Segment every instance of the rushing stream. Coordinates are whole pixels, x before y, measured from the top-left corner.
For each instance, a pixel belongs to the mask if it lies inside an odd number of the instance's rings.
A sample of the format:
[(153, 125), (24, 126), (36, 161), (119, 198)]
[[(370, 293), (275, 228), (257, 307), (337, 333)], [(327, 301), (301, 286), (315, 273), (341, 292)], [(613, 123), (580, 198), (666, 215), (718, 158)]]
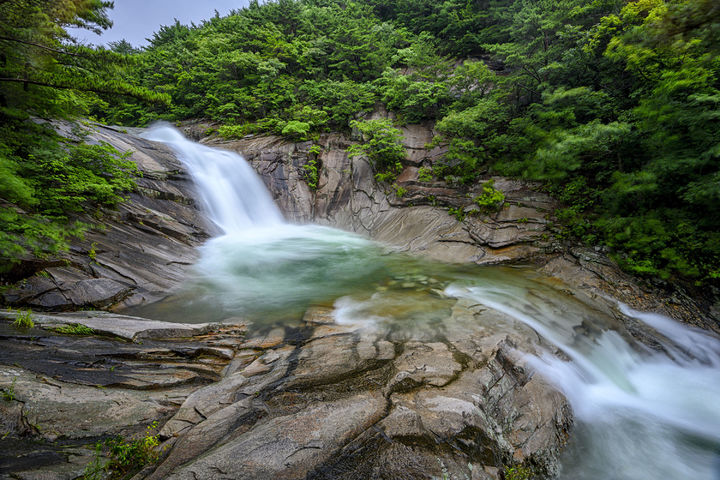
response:
[[(710, 334), (689, 328), (660, 315), (637, 312), (604, 299), (590, 300), (578, 292), (572, 295), (527, 268), (460, 266), (432, 263), (401, 255), (357, 235), (322, 226), (287, 224), (260, 178), (239, 155), (192, 143), (171, 127), (154, 127), (145, 137), (171, 146), (192, 174), (206, 211), (221, 233), (201, 247), (201, 257), (185, 287), (164, 301), (141, 308), (137, 313), (168, 321), (217, 321), (238, 315), (258, 323), (298, 322), (309, 305), (333, 307), (336, 322), (358, 324), (360, 328), (385, 328), (397, 335), (427, 338), (437, 329), (468, 328), (445, 321), (456, 303), (478, 304), (501, 313), (511, 320), (507, 324), (483, 325), (476, 328), (519, 330), (513, 323), (529, 326), (549, 343), (561, 349), (570, 361), (551, 354), (527, 355), (528, 363), (566, 394), (577, 420), (572, 440), (563, 455), (561, 478), (568, 480), (626, 479), (631, 480), (720, 480), (720, 340)], [(623, 318), (645, 326), (652, 349), (634, 339), (625, 329)]]

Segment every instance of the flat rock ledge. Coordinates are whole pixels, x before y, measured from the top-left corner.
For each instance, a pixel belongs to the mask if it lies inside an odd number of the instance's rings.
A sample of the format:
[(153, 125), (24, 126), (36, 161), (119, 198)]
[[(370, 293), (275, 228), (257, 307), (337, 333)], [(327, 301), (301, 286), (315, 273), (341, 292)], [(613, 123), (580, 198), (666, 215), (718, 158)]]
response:
[[(500, 314), (459, 301), (444, 320), (408, 335), (375, 326), (335, 325), (331, 309), (313, 306), (298, 325), (254, 330), (243, 325), (190, 325), (162, 323), (98, 312), (34, 315), (35, 327), (24, 331), (11, 325), (16, 312), (0, 312), (0, 390), (13, 392), (13, 399), (0, 400), (0, 421), (5, 435), (0, 444), (6, 454), (0, 465), (1, 478), (41, 479), (76, 479), (91, 460), (94, 442), (112, 435), (141, 436), (149, 424), (159, 421), (163, 455), (160, 461), (140, 473), (137, 479), (261, 479), (442, 478), (501, 479), (505, 467), (523, 464), (541, 478), (550, 478), (557, 470), (557, 457), (568, 436), (572, 421), (570, 409), (563, 397), (540, 378), (527, 374), (518, 348), (534, 350), (537, 336), (521, 324), (513, 327), (517, 333), (495, 333), (491, 325), (514, 323)], [(57, 327), (80, 324), (94, 329), (94, 335), (65, 335), (57, 333)]]
[[(152, 422), (163, 423), (175, 413), (189, 395), (201, 387), (221, 380), (239, 345), (244, 341), (245, 325), (192, 325), (165, 323), (95, 311), (66, 314), (31, 315), (35, 326), (26, 330), (12, 325), (18, 312), (0, 311), (0, 389), (3, 393), (0, 403), (0, 478), (31, 479), (72, 479), (81, 477), (86, 466), (93, 460), (95, 442), (118, 435), (130, 438), (143, 435)], [(73, 335), (59, 333), (80, 325), (92, 329), (92, 335)]]

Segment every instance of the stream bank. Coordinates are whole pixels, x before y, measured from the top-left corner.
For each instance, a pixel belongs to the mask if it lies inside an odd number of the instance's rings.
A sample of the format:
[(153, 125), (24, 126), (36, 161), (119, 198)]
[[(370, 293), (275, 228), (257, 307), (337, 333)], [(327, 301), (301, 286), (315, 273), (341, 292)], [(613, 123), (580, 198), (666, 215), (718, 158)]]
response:
[[(571, 432), (572, 412), (562, 393), (528, 368), (526, 355), (565, 355), (512, 314), (488, 306), (473, 296), (450, 294), (450, 282), (420, 274), (394, 276), (378, 284), (369, 299), (407, 297), (387, 310), (408, 318), (427, 308), (438, 314), (422, 321), (396, 323), (373, 314), (362, 298), (350, 298), (344, 303), (317, 303), (295, 317), (248, 324), (245, 318), (225, 317), (220, 325), (154, 325), (116, 314), (91, 313), (35, 315), (40, 329), (20, 334), (8, 324), (15, 314), (7, 311), (4, 339), (12, 347), (3, 361), (3, 389), (17, 389), (8, 418), (8, 437), (49, 441), (52, 461), (38, 471), (21, 462), (0, 467), (16, 478), (74, 478), (66, 465), (86, 455), (99, 434), (135, 434), (152, 420), (160, 420), (164, 454), (159, 464), (140, 474), (146, 478), (424, 478), (436, 477), (502, 479), (506, 467), (519, 464), (543, 478), (557, 474), (559, 455)], [(506, 207), (493, 216), (469, 216), (461, 223), (440, 206), (418, 205), (430, 189), (446, 203), (464, 206), (468, 199), (443, 185), (423, 185), (411, 177), (425, 157), (402, 173), (409, 195), (397, 199), (375, 183), (367, 161), (346, 159), (344, 137), (325, 136), (322, 176), (318, 192), (311, 192), (301, 176), (310, 145), (292, 143), (273, 137), (252, 138), (222, 145), (244, 151), (290, 219), (330, 224), (369, 235), (400, 251), (452, 263), (533, 265), (525, 269), (494, 267), (475, 274), (490, 285), (518, 286), (547, 311), (568, 312), (570, 338), (600, 338), (609, 327), (629, 342), (647, 332), (604, 296), (611, 294), (637, 306), (645, 301), (694, 322), (713, 322), (691, 303), (661, 301), (626, 278), (600, 252), (576, 248), (565, 253), (552, 238), (549, 223), (554, 202), (528, 184), (498, 178), (495, 185), (506, 193)], [(164, 239), (145, 243), (110, 238), (101, 248), (74, 249), (71, 262), (25, 283), (26, 303), (44, 301), (59, 292), (66, 302), (44, 308), (128, 307), (152, 300), (179, 286), (197, 257), (194, 248), (211, 229), (203, 228), (187, 178), (169, 158), (164, 174), (153, 173), (146, 181), (183, 179), (180, 185), (141, 186), (137, 202), (155, 202), (132, 212), (136, 197), (120, 212), (127, 219), (144, 212), (142, 219), (111, 227), (108, 234), (134, 237), (137, 230)], [(132, 391), (153, 406), (145, 418), (128, 417), (121, 425), (108, 424), (98, 410), (72, 411), (45, 404), (32, 393), (51, 381), (77, 399), (74, 389), (95, 378), (106, 379), (87, 390), (80, 405)], [(115, 272), (110, 280), (127, 289), (92, 302), (71, 295), (89, 282), (103, 281), (105, 272)], [(102, 128), (99, 135), (146, 151), (170, 152), (157, 144)], [(146, 267), (165, 281), (135, 281), (127, 264), (127, 247), (141, 257), (140, 279)], [(80, 339), (52, 332), (59, 322), (87, 325), (94, 334)], [(31, 420), (37, 430), (24, 427), (33, 404), (62, 413), (43, 421)], [(96, 430), (80, 431), (66, 424), (67, 418), (88, 417)], [(409, 152), (416, 152), (423, 139), (420, 131), (407, 135)], [(160, 207), (186, 210), (179, 222)], [(56, 448), (68, 441), (86, 453)], [(75, 284), (57, 281), (71, 269)], [(16, 458), (31, 458), (37, 449), (17, 454)], [(168, 320), (181, 321), (187, 310), (181, 310)], [(190, 228), (198, 235), (178, 235), (176, 231)], [(149, 172), (162, 171), (145, 163), (140, 167)], [(162, 273), (177, 268), (175, 276)]]

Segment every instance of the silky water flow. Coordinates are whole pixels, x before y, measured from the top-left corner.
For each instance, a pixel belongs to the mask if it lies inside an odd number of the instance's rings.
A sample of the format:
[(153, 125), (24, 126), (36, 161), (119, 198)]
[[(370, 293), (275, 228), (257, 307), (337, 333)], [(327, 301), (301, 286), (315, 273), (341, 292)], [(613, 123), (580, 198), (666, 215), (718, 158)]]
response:
[[(319, 225), (298, 225), (286, 222), (261, 179), (240, 155), (191, 142), (170, 126), (156, 126), (144, 134), (147, 139), (164, 143), (172, 148), (193, 177), (205, 213), (221, 232), (201, 247), (200, 258), (185, 286), (163, 301), (140, 308), (142, 314), (166, 321), (214, 321), (241, 316), (263, 325), (298, 321), (305, 309), (315, 304), (333, 308), (335, 322), (356, 325), (360, 328), (381, 328), (408, 337), (430, 338), (434, 332), (451, 328), (520, 331), (515, 325), (527, 325), (566, 355), (562, 359), (541, 346), (524, 354), (529, 366), (563, 392), (572, 406), (576, 424), (562, 459), (560, 478), (567, 480), (720, 480), (720, 340), (713, 334), (688, 327), (661, 315), (639, 312), (607, 299), (594, 300), (559, 289), (528, 268), (457, 266), (429, 262), (398, 253), (353, 233)], [(477, 304), (504, 314), (510, 321), (503, 324), (454, 325), (447, 321), (450, 308), (460, 300)], [(640, 343), (624, 329), (622, 318), (644, 325), (644, 336), (652, 340)]]

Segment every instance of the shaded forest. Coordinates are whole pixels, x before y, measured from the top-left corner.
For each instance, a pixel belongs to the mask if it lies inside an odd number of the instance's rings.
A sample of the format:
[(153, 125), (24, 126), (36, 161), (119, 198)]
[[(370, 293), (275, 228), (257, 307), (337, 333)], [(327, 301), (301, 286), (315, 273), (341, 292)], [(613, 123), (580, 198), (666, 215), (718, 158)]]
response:
[(492, 173), (541, 181), (565, 206), (556, 212), (563, 236), (606, 247), (623, 268), (636, 274), (699, 284), (717, 283), (720, 276), (720, 5), (713, 0), (473, 0), (372, 0), (361, 2), (330, 0), (280, 0), (261, 4), (255, 1), (247, 8), (191, 26), (177, 24), (161, 27), (142, 50), (120, 41), (106, 50), (77, 45), (63, 28), (74, 24), (97, 29), (108, 27), (107, 1), (75, 0), (48, 3), (29, 0), (0, 1), (0, 223), (0, 254), (7, 259), (56, 251), (84, 227), (73, 220), (78, 211), (114, 205), (132, 185), (132, 166), (105, 145), (91, 147), (61, 139), (39, 119), (82, 117), (113, 124), (146, 125), (155, 120), (210, 119), (218, 124), (217, 133), (227, 138), (270, 132), (303, 142), (329, 131), (377, 132), (380, 151), (387, 145), (390, 157), (375, 162), (383, 181), (391, 181), (398, 161), (394, 125), (365, 123), (368, 114), (382, 106), (392, 113), (395, 124), (432, 123), (438, 134), (433, 143), (447, 145), (450, 152), (425, 175), (463, 188)]

